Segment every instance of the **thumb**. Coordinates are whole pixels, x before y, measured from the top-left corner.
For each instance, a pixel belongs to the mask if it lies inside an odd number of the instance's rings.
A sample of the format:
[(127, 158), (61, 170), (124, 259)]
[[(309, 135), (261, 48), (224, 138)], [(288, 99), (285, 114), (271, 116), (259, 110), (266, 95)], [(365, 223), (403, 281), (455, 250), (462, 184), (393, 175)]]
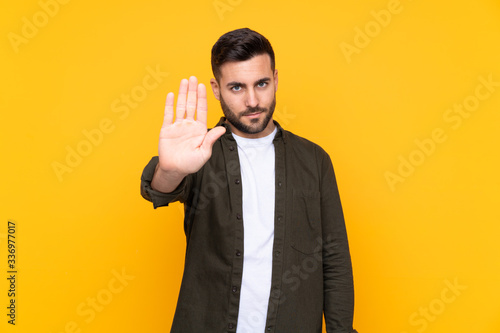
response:
[(210, 151), (212, 147), (216, 140), (224, 134), (226, 130), (223, 126), (217, 126), (215, 127), (209, 131), (208, 131), (202, 144), (201, 147), (204, 150), (208, 150)]

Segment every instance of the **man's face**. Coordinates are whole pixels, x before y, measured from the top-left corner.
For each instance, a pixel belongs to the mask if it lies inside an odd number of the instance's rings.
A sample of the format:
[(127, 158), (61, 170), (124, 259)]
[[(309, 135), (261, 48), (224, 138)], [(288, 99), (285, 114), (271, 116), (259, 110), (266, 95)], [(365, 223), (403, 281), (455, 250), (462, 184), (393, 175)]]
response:
[(243, 137), (254, 138), (263, 137), (271, 133), (274, 129), (274, 124), (272, 118), (276, 103), (275, 94), (277, 90), (278, 80), (277, 69), (273, 72), (271, 68), (270, 58), (268, 54), (262, 54), (245, 61), (237, 62), (227, 62), (220, 67), (221, 75), (218, 83), (215, 79), (211, 79), (211, 84), (215, 97), (220, 101), (223, 112), (232, 129), (235, 134)]

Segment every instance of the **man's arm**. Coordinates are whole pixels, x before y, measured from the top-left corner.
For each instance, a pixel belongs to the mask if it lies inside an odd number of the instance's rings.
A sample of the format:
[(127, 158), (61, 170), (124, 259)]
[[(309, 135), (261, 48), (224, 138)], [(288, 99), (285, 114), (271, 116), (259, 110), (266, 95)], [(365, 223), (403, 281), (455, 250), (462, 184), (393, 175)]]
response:
[(171, 172), (167, 172), (160, 168), (159, 162), (156, 166), (152, 181), (151, 182), (151, 188), (156, 191), (166, 193), (170, 193), (175, 190), (182, 181), (187, 175), (176, 174)]
[(354, 293), (351, 261), (347, 236), (341, 203), (334, 172), (332, 164), (330, 159), (326, 152), (321, 151), (323, 157), (321, 161), (322, 178), (321, 191), (321, 200), (323, 236), (324, 311), (326, 330), (329, 333), (350, 333), (355, 332), (352, 327), (353, 322), (354, 302)]

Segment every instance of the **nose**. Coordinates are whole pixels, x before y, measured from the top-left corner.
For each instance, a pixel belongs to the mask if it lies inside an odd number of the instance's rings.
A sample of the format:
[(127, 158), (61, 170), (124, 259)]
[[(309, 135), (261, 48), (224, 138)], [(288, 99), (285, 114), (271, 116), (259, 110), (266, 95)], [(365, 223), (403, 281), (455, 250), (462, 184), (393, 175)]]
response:
[(246, 100), (245, 102), (247, 107), (255, 107), (259, 105), (259, 99), (257, 94), (254, 89), (248, 89), (246, 96)]

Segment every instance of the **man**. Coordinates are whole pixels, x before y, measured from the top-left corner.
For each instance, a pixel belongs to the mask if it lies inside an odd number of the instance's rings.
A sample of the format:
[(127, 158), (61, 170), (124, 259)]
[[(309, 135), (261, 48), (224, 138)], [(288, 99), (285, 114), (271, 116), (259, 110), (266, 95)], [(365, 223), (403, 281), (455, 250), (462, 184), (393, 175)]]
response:
[(354, 301), (351, 263), (344, 220), (334, 172), (329, 156), (322, 148), (281, 128), (273, 119), (278, 81), (274, 52), (268, 40), (257, 32), (245, 28), (232, 31), (221, 36), (212, 49), (212, 68), (215, 79), (210, 82), (215, 97), (220, 101), (224, 116), (215, 128), (207, 131), (207, 89), (193, 77), (181, 81), (174, 120), (174, 93), (167, 94), (164, 120), (159, 139), (159, 156), (152, 159), (142, 174), (141, 193), (157, 207), (179, 200), (185, 204), (184, 226), (187, 242), (184, 274), (171, 332), (193, 333), (212, 332), (262, 333), (321, 332), (323, 312), (328, 332), (351, 333)]

